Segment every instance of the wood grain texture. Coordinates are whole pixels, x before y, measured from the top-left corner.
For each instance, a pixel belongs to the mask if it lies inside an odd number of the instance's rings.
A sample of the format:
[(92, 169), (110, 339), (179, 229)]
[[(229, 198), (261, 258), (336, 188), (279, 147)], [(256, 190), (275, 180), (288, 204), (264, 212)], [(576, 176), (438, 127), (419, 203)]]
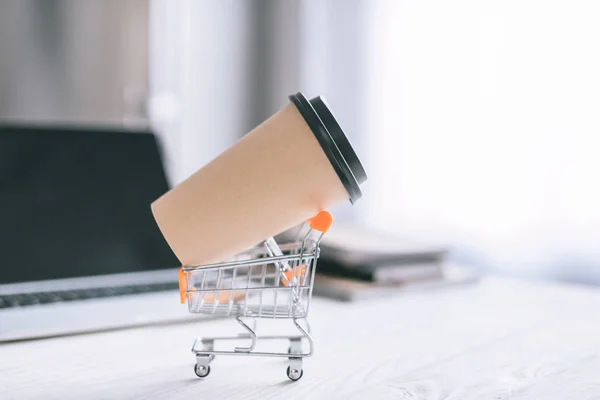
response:
[[(4, 345), (0, 346), (0, 399), (194, 399), (199, 398), (260, 399), (365, 399), (495, 399), (600, 399), (600, 290), (588, 288), (490, 278), (476, 285), (421, 293), (412, 293), (392, 298), (352, 304), (316, 299), (311, 306), (310, 320), (315, 338), (315, 356), (304, 361), (304, 378), (293, 384), (285, 375), (286, 363), (281, 359), (218, 356), (211, 365), (213, 371), (205, 381), (193, 375), (194, 358), (189, 349), (196, 335), (217, 335), (237, 333), (240, 326), (233, 320), (204, 321), (200, 323), (113, 332)], [(267, 323), (263, 332), (273, 333), (275, 322)], [(279, 321), (287, 328), (291, 328), (291, 321)]]

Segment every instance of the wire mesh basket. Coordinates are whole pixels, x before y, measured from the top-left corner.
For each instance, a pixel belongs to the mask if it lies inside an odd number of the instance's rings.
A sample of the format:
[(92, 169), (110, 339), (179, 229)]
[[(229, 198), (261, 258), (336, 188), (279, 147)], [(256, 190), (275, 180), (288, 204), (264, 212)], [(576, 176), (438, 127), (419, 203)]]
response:
[[(312, 355), (313, 343), (307, 320), (319, 250), (320, 240), (332, 223), (332, 217), (328, 212), (323, 211), (308, 220), (304, 230), (299, 231), (296, 240), (280, 245), (271, 237), (258, 246), (236, 256), (234, 260), (222, 263), (190, 267), (182, 267), (179, 272), (179, 280), (181, 303), (188, 302), (189, 312), (226, 317), (234, 317), (247, 332), (231, 337), (209, 338), (197, 338), (192, 348), (196, 356), (197, 363), (193, 371), (200, 377), (206, 377), (210, 371), (210, 362), (216, 354), (288, 357), (289, 363), (287, 374), (290, 379), (297, 380), (302, 376), (302, 358)], [(256, 321), (261, 318), (291, 319), (301, 335), (260, 336), (260, 340), (271, 339), (288, 339), (290, 344), (287, 352), (256, 352), (254, 348), (259, 337), (256, 332)], [(214, 341), (231, 340), (241, 338), (251, 339), (251, 344), (247, 347), (238, 347), (225, 351), (214, 351)], [(309, 343), (309, 350), (303, 353), (302, 346), (303, 340)], [(253, 323), (251, 328), (242, 318), (251, 319)]]

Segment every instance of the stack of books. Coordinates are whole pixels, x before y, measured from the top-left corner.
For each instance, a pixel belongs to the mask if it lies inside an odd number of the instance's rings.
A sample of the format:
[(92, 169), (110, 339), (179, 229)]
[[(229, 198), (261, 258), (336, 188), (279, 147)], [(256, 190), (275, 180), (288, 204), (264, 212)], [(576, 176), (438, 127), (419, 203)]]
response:
[(377, 232), (352, 225), (334, 225), (321, 241), (321, 254), (317, 266), (317, 275), (315, 279), (314, 294), (346, 300), (357, 300), (372, 297), (378, 297), (403, 291), (444, 286), (451, 284), (471, 282), (477, 279), (472, 272), (463, 268), (451, 267), (446, 261), (448, 250), (441, 246), (426, 244)]

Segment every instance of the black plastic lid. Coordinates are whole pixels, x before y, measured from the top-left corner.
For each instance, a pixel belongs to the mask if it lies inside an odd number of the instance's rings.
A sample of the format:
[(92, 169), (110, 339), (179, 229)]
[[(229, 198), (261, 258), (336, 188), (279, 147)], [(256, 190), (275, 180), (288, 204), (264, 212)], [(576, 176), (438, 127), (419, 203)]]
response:
[(367, 179), (365, 171), (361, 163), (340, 126), (324, 101), (319, 97), (314, 98), (309, 102), (301, 92), (288, 96), (298, 110), (317, 139), (342, 183), (348, 192), (351, 204), (354, 204), (362, 195), (360, 184)]
[(357, 155), (336, 119), (329, 108), (326, 100), (319, 96), (309, 100), (315, 110), (339, 149), (346, 160), (359, 184), (362, 184), (367, 178), (366, 173)]

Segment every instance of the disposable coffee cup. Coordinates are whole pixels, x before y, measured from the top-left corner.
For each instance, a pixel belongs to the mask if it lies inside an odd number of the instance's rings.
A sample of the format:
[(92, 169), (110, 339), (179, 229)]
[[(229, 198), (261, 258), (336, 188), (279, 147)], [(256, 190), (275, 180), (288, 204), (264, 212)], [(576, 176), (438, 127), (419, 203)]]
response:
[(362, 195), (360, 185), (367, 177), (359, 159), (327, 105), (320, 97), (308, 101), (301, 92), (290, 96), (290, 103), (250, 132), (231, 147), (152, 203), (151, 208), (160, 230), (183, 266), (194, 266), (220, 262), (325, 210), (344, 201), (356, 202)]

